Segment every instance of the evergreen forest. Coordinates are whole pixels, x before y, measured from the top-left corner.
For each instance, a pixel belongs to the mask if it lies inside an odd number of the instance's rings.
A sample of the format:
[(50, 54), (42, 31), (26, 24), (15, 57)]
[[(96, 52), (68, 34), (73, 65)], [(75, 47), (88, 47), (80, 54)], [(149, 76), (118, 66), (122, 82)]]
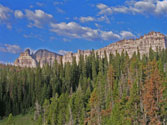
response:
[(60, 64), (55, 61), (54, 65), (45, 65), (44, 67), (28, 68), (17, 67), (10, 65), (0, 65), (0, 119), (9, 118), (9, 124), (13, 124), (11, 118), (21, 114), (26, 114), (30, 111), (33, 111), (33, 119), (37, 125), (166, 125), (167, 123), (167, 51), (166, 49), (155, 52), (150, 47), (149, 55), (143, 55), (141, 56), (139, 51), (134, 53), (131, 59), (126, 52), (122, 52), (121, 54), (117, 53), (115, 55), (110, 54), (108, 58), (106, 52), (104, 58), (100, 58), (93, 50), (91, 56), (83, 57), (81, 54), (78, 65), (74, 57), (72, 63)]

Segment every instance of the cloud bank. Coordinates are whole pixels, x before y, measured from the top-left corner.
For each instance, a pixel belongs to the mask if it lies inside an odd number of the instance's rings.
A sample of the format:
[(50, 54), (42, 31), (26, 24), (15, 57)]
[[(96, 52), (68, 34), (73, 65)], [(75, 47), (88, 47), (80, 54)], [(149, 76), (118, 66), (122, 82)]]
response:
[(132, 33), (127, 31), (123, 31), (119, 34), (114, 33), (111, 31), (106, 31), (95, 29), (90, 28), (88, 27), (84, 27), (78, 24), (79, 23), (71, 22), (67, 23), (63, 22), (61, 23), (51, 23), (51, 31), (63, 36), (68, 36), (74, 38), (79, 38), (88, 40), (93, 41), (105, 41), (118, 40), (128, 38), (133, 38), (136, 36)]
[(53, 16), (51, 14), (45, 13), (45, 12), (41, 10), (37, 10), (33, 11), (26, 9), (25, 12), (25, 16), (28, 17), (26, 18), (32, 22), (28, 25), (31, 27), (34, 26), (40, 28), (42, 27), (42, 25), (47, 23), (53, 19)]
[(18, 45), (4, 44), (5, 45), (0, 45), (0, 52), (10, 53), (15, 54), (17, 54), (21, 52), (22, 50)]
[(7, 7), (4, 6), (0, 4), (0, 22), (1, 22), (8, 19), (10, 17), (10, 13), (13, 11)]
[(128, 14), (126, 13), (134, 14), (153, 15), (162, 15), (167, 14), (167, 0), (161, 0), (163, 1), (157, 0), (144, 0), (140, 1), (126, 1), (127, 5), (117, 6), (109, 6), (105, 4), (101, 3), (97, 4), (96, 6), (100, 11), (99, 10), (99, 15), (103, 15), (101, 14), (107, 15), (111, 15), (117, 13), (121, 13)]

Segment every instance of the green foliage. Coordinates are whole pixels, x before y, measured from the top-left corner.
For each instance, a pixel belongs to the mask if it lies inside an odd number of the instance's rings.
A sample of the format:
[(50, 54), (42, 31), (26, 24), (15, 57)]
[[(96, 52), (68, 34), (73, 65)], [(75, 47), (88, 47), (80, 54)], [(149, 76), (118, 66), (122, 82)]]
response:
[[(25, 115), (21, 115), (13, 116), (13, 118), (12, 118), (15, 124), (16, 125), (36, 125), (36, 123), (33, 119), (33, 114), (32, 113), (28, 113)], [(2, 120), (0, 120), (0, 125), (8, 125), (8, 117)]]
[(38, 125), (42, 125), (42, 116), (40, 115), (38, 119), (36, 124)]
[(8, 125), (15, 125), (14, 118), (13, 120), (13, 115), (10, 113), (8, 117), (7, 124)]

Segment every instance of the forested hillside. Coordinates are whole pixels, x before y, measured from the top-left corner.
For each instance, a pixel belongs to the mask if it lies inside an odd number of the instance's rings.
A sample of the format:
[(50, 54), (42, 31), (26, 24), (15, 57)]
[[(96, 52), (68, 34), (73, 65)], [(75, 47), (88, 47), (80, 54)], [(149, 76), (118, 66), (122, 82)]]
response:
[(150, 48), (149, 56), (144, 56), (140, 57), (140, 53), (134, 53), (131, 59), (128, 55), (129, 54), (122, 52), (121, 56), (118, 52), (115, 56), (110, 54), (109, 60), (106, 55), (104, 58), (100, 58), (94, 53), (84, 59), (81, 55), (78, 65), (74, 57), (72, 64), (68, 63), (64, 65), (56, 62), (52, 66), (46, 65), (41, 69), (39, 65), (37, 68), (24, 68), (4, 65), (0, 65), (0, 118), (2, 119), (12, 113), (13, 115), (26, 114), (30, 109), (34, 108), (34, 119), (38, 125), (92, 125), (128, 125), (135, 124), (133, 125), (145, 124), (154, 125), (167, 124), (167, 50), (162, 50), (158, 52), (155, 52)]

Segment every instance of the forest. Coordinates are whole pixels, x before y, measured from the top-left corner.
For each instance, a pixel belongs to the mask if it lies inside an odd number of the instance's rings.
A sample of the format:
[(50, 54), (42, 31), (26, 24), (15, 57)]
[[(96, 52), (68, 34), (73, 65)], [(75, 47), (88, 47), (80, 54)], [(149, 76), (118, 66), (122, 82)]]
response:
[(21, 114), (26, 114), (29, 110), (33, 110), (34, 114), (34, 119), (37, 125), (133, 125), (138, 125), (142, 124), (147, 125), (167, 125), (167, 49), (159, 50), (155, 53), (150, 47), (149, 55), (145, 55), (141, 56), (139, 51), (134, 53), (131, 59), (124, 50), (121, 54), (117, 53), (115, 55), (110, 54), (108, 59), (106, 52), (104, 58), (100, 58), (93, 50), (91, 55), (86, 57), (81, 56), (78, 65), (74, 57), (72, 64), (68, 63), (64, 64), (59, 64), (55, 61), (54, 65), (45, 65), (44, 67), (28, 68), (24, 68), (7, 65), (0, 65), (0, 120), (12, 115), (15, 116)]

